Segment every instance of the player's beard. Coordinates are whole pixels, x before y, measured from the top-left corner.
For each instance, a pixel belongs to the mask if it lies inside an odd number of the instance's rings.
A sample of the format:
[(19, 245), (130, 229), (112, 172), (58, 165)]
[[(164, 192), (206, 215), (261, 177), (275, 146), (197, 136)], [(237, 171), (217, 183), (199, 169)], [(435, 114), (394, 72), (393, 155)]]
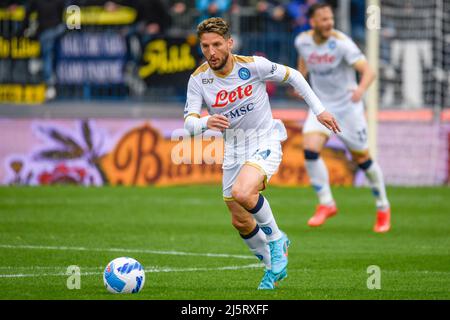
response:
[(320, 39), (326, 41), (330, 36), (333, 29), (333, 27), (330, 28), (318, 29), (315, 31), (318, 36), (319, 34)]
[(216, 67), (213, 67), (209, 61), (208, 62), (208, 63), (212, 70), (217, 71), (223, 69), (227, 62), (229, 57), (229, 53), (227, 53), (225, 57), (224, 56), (224, 60)]

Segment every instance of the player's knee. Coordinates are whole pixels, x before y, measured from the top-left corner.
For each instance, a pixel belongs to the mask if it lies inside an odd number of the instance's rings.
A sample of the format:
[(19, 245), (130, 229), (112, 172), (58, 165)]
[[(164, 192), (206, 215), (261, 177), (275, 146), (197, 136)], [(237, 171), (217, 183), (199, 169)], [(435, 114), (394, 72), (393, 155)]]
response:
[(373, 162), (371, 158), (369, 158), (364, 161), (358, 162), (358, 164), (359, 168), (365, 171), (369, 169), (371, 166)]
[(318, 159), (320, 155), (320, 153), (309, 149), (305, 149), (304, 152), (304, 156), (306, 161), (313, 161)]
[(251, 198), (251, 192), (249, 189), (243, 188), (239, 186), (235, 185), (232, 189), (232, 196), (234, 200), (240, 204), (245, 206), (248, 203)]
[(353, 161), (360, 166), (367, 162), (369, 162), (372, 160), (368, 151), (351, 151)]

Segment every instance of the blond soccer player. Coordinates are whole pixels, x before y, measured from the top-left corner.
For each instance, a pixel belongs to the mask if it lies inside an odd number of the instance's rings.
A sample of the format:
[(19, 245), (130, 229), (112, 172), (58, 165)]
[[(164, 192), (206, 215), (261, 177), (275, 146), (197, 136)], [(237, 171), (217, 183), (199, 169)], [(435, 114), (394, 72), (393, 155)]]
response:
[[(272, 62), (262, 57), (254, 56), (241, 56), (232, 54), (233, 43), (227, 22), (220, 18), (211, 18), (199, 23), (197, 30), (202, 52), (206, 61), (191, 75), (188, 83), (187, 98), (184, 114), (185, 120), (185, 129), (193, 135), (199, 134), (209, 129), (223, 132), (225, 146), (223, 168), (223, 198), (231, 214), (232, 224), (237, 230), (252, 253), (264, 263), (265, 271), (258, 289), (274, 289), (277, 282), (285, 278), (287, 274), (289, 238), (279, 228), (267, 199), (260, 193), (265, 187), (270, 178), (277, 170), (282, 158), (281, 142), (286, 139), (286, 129), (281, 121), (273, 119), (268, 96), (266, 90), (265, 81), (286, 82), (293, 86), (306, 101), (319, 122), (334, 133), (339, 131), (338, 125), (332, 115), (328, 113), (301, 74), (292, 68)], [(204, 117), (200, 117), (202, 105), (206, 105), (209, 115)]]

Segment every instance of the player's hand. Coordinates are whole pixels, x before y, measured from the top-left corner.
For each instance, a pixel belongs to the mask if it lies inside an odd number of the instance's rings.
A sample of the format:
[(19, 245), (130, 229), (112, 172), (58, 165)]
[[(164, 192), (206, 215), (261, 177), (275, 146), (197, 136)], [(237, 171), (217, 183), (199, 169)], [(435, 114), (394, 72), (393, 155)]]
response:
[(318, 121), (327, 128), (335, 133), (341, 132), (341, 131), (334, 117), (327, 111), (324, 111), (318, 115), (317, 116)]
[(230, 127), (230, 123), (228, 119), (228, 118), (222, 115), (217, 114), (213, 114), (207, 121), (207, 125), (208, 129), (219, 131), (222, 131)]
[(362, 98), (364, 94), (364, 90), (363, 90), (358, 87), (355, 89), (353, 89), (351, 90), (353, 94), (352, 93), (351, 101), (355, 103), (360, 101)]

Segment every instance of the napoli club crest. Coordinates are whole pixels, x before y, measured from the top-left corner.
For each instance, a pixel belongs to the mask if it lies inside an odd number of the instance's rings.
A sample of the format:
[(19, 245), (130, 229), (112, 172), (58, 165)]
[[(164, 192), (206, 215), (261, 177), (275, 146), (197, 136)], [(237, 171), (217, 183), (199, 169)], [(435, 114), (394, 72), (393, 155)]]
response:
[(270, 227), (264, 226), (265, 227), (261, 227), (261, 230), (267, 235), (273, 234), (272, 233), (272, 229)]
[(251, 75), (250, 70), (244, 67), (240, 69), (239, 69), (238, 73), (239, 77), (243, 80), (247, 80), (249, 79)]
[(328, 43), (329, 50), (330, 49), (332, 50), (336, 48), (336, 41), (334, 40), (330, 40)]

